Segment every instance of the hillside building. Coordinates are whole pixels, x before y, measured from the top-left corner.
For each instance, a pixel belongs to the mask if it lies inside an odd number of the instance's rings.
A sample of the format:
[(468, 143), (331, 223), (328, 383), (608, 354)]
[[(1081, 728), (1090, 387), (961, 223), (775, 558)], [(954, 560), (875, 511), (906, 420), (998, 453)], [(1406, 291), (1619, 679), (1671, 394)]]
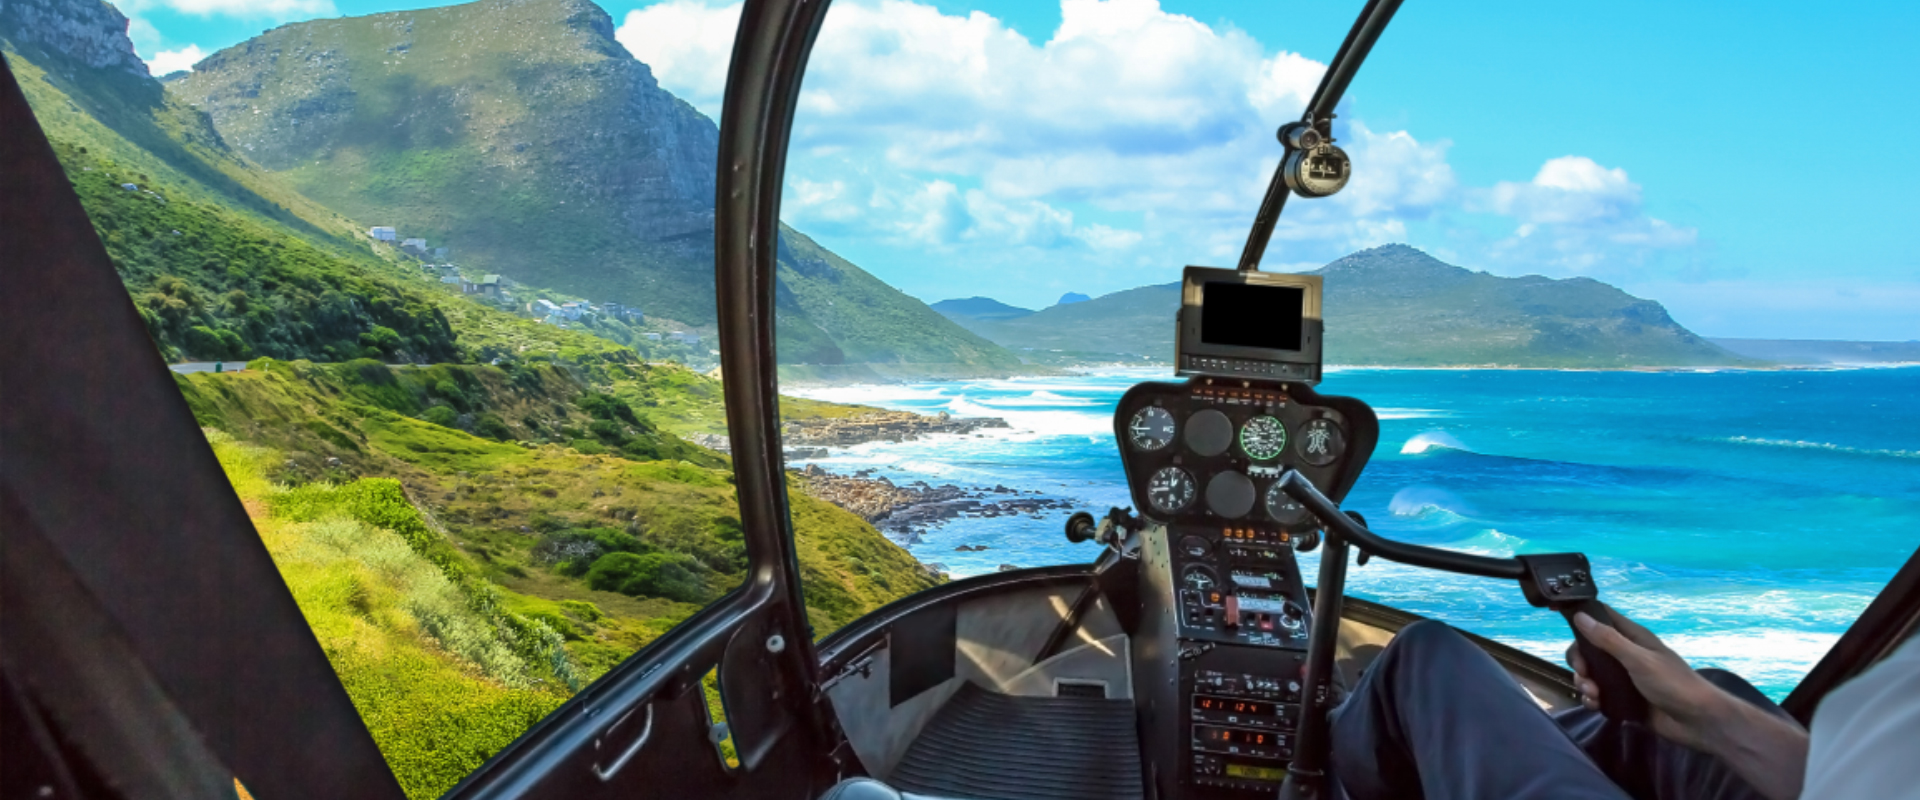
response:
[(398, 240), (396, 229), (389, 226), (375, 226), (368, 229), (368, 235), (374, 239), (380, 241), (392, 243)]

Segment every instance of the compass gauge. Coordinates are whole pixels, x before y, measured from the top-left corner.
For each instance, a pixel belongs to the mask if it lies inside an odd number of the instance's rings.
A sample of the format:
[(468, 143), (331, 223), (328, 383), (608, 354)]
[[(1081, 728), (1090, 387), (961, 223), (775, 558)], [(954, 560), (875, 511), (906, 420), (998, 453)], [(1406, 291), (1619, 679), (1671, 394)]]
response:
[(1134, 415), (1128, 429), (1128, 438), (1137, 449), (1144, 451), (1155, 451), (1163, 448), (1171, 442), (1175, 435), (1176, 425), (1172, 415), (1162, 407), (1150, 406), (1142, 409)]
[(1285, 425), (1277, 418), (1265, 415), (1251, 417), (1242, 427), (1239, 439), (1243, 451), (1252, 459), (1258, 461), (1270, 461), (1276, 459), (1285, 451), (1288, 437)]
[(1188, 507), (1196, 497), (1196, 483), (1191, 474), (1181, 467), (1170, 466), (1163, 468), (1154, 474), (1148, 484), (1148, 501), (1155, 511), (1165, 514), (1176, 513)]

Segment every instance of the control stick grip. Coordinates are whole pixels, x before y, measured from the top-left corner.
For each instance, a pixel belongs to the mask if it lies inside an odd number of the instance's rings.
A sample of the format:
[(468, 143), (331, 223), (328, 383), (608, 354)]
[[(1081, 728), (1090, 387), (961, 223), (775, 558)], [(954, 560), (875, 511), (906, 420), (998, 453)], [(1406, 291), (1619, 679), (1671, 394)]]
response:
[(1650, 712), (1650, 704), (1638, 689), (1623, 664), (1584, 635), (1573, 621), (1574, 615), (1583, 612), (1602, 625), (1614, 628), (1614, 619), (1608, 608), (1597, 600), (1588, 599), (1575, 605), (1560, 608), (1573, 630), (1579, 652), (1586, 666), (1588, 676), (1598, 685), (1600, 710), (1603, 715), (1617, 721), (1647, 724)]

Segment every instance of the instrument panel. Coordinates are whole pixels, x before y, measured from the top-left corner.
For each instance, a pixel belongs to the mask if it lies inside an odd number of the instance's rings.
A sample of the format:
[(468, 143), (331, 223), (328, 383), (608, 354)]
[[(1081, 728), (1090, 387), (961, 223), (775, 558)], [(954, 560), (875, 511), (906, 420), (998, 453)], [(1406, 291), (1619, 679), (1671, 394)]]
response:
[(1377, 422), (1364, 404), (1343, 398), (1329, 404), (1304, 385), (1198, 377), (1183, 384), (1149, 383), (1136, 386), (1122, 398), (1116, 413), (1115, 429), (1136, 506), (1149, 518), (1167, 524), (1247, 523), (1274, 532), (1301, 532), (1319, 527), (1319, 523), (1274, 485), (1285, 468), (1297, 469), (1331, 496), (1342, 494), (1356, 471), (1347, 468), (1358, 425), (1377, 433)]
[(1370, 408), (1356, 399), (1320, 395), (1304, 384), (1197, 376), (1183, 383), (1144, 383), (1130, 389), (1115, 409), (1115, 432), (1136, 509), (1165, 528), (1150, 532), (1167, 554), (1153, 569), (1166, 571), (1154, 580), (1169, 607), (1176, 657), (1170, 709), (1178, 709), (1177, 734), (1168, 744), (1181, 759), (1182, 796), (1227, 798), (1272, 793), (1283, 778), (1292, 755), (1311, 623), (1311, 608), (1295, 554), (1296, 544), (1322, 527), (1320, 521), (1276, 486), (1285, 469), (1297, 470), (1331, 498), (1345, 497), (1378, 440), (1378, 420)]

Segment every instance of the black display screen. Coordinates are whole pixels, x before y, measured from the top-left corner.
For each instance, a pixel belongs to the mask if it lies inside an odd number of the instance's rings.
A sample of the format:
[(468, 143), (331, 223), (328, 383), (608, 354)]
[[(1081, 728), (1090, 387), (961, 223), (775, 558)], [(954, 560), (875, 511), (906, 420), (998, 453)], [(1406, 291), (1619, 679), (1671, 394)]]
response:
[(1294, 351), (1302, 350), (1305, 289), (1298, 287), (1208, 281), (1204, 286), (1201, 313), (1201, 341), (1206, 344)]

